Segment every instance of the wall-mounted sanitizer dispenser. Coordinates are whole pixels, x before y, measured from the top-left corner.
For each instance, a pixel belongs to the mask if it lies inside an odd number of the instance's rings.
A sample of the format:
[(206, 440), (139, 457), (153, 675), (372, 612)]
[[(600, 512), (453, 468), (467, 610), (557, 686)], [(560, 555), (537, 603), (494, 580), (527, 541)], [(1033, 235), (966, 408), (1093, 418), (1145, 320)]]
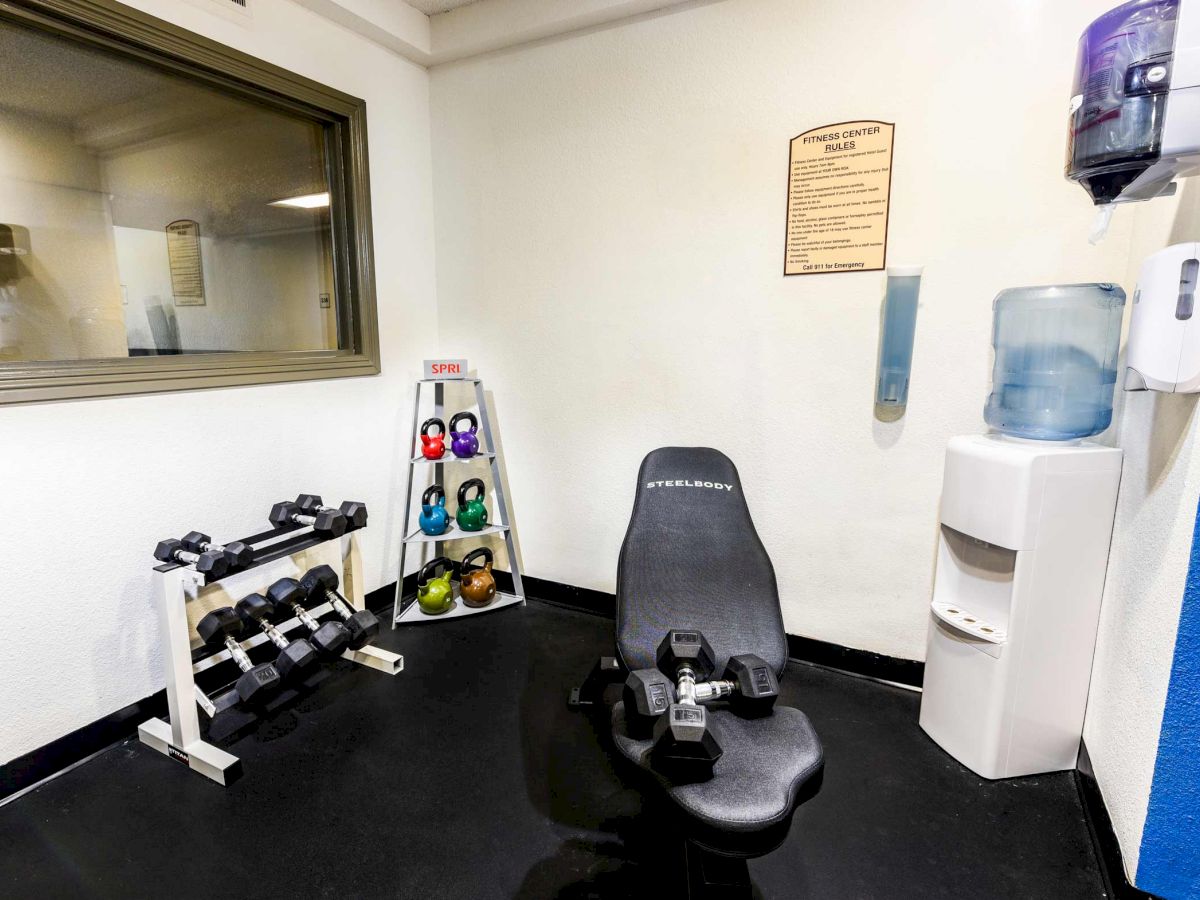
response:
[(1151, 390), (1174, 393), (1192, 393), (1200, 391), (1200, 311), (1197, 307), (1197, 283), (1200, 272), (1200, 243), (1189, 242), (1170, 246), (1148, 257), (1141, 267), (1134, 296), (1127, 348), (1124, 388), (1128, 391)]
[(1134, 0), (1117, 7), (1094, 21), (1081, 36), (1071, 101), (1066, 175), (1087, 189), (1097, 205), (1148, 199), (1173, 192), (1172, 179), (1200, 172), (1200, 0)]

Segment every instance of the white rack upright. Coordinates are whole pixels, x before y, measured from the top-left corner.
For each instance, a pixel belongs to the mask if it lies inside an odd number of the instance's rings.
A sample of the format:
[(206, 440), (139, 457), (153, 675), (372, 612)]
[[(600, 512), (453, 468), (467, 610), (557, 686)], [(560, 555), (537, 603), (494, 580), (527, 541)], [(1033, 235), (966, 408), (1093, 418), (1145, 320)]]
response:
[[(404, 521), (392, 626), (438, 621), (481, 613), (525, 603), (525, 596), (510, 518), (499, 468), (500, 457), (497, 451), (481, 378), (427, 378), (416, 381), (414, 398), (408, 479), (404, 505)], [(425, 614), (414, 599), (404, 606), (403, 587), (407, 551), (410, 545), (434, 544), (434, 558), (445, 555), (445, 545), (495, 534), (503, 534), (513, 586), (512, 593), (498, 590), (494, 600), (485, 607), (471, 607), (461, 601), (455, 588), (455, 605), (450, 611), (437, 615)], [(413, 489), (417, 474), (432, 470), (434, 483), (444, 485), (445, 465), (467, 464), (480, 459), (488, 460), (496, 520), (480, 531), (463, 531), (451, 516), (451, 526), (443, 535), (428, 536), (413, 524), (412, 505)], [(419, 430), (422, 389), (426, 384), (434, 388), (434, 415), (445, 423), (445, 384), (473, 384), (481, 434), (479, 453), (470, 458), (455, 457), (450, 448), (451, 439), (447, 433), (445, 455), (437, 460), (428, 460), (422, 455)], [(454, 493), (446, 487), (447, 502)]]

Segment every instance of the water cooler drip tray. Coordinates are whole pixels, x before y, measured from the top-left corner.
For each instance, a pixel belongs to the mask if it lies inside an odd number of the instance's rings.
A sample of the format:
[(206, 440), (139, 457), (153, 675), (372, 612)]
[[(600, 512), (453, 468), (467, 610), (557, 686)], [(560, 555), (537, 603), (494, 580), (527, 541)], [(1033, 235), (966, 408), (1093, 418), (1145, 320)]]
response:
[(1007, 633), (1005, 629), (990, 622), (969, 610), (963, 608), (963, 605), (948, 601), (935, 600), (931, 604), (931, 609), (935, 617), (948, 625), (973, 637), (994, 644), (1004, 644), (1007, 640)]

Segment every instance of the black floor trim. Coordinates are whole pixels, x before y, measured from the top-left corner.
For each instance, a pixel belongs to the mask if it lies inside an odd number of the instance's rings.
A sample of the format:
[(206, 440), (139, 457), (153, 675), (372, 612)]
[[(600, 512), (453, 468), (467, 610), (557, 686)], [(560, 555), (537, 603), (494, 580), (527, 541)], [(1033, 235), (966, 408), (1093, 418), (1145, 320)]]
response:
[(138, 725), (149, 718), (166, 715), (167, 703), (165, 689), (155, 693), (17, 758), (0, 767), (0, 801), (33, 785), (59, 772), (116, 742), (124, 739), (135, 733)]
[[(846, 647), (810, 638), (788, 635), (788, 654), (793, 659), (814, 663), (847, 672), (920, 688), (923, 682), (924, 665), (921, 661), (903, 659)], [(614, 594), (527, 576), (523, 577), (527, 596), (543, 602), (604, 616), (615, 619), (616, 598)]]
[(548, 603), (609, 618), (615, 618), (616, 602), (614, 594), (523, 575), (523, 581), (527, 596)]
[(1141, 890), (1128, 881), (1125, 871), (1122, 851), (1096, 778), (1086, 746), (1082, 742), (1075, 778), (1090, 833), (1094, 844), (1107, 894), (1114, 900), (1162, 900), (1157, 896)]
[[(137, 733), (137, 727), (148, 718), (167, 716), (167, 702), (165, 690), (161, 690), (30, 752), (16, 758), (0, 767), (0, 802), (102, 750)], [(385, 628), (390, 625), (389, 616), (394, 601), (395, 583), (366, 594), (365, 605), (380, 615)], [(416, 577), (412, 575), (405, 578), (405, 593), (415, 592)]]
[(791, 658), (877, 679), (919, 688), (923, 685), (924, 662), (893, 657), (873, 652), (851, 648), (810, 638), (788, 634), (788, 651)]

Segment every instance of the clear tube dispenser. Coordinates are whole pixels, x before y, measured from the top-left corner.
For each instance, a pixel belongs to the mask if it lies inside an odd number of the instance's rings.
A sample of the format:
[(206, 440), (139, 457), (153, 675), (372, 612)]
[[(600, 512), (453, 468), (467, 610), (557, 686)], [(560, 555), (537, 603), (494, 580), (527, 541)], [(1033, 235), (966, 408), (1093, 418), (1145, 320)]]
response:
[(876, 405), (902, 411), (907, 406), (921, 280), (923, 265), (889, 266), (886, 271), (887, 283), (884, 301), (877, 373)]

